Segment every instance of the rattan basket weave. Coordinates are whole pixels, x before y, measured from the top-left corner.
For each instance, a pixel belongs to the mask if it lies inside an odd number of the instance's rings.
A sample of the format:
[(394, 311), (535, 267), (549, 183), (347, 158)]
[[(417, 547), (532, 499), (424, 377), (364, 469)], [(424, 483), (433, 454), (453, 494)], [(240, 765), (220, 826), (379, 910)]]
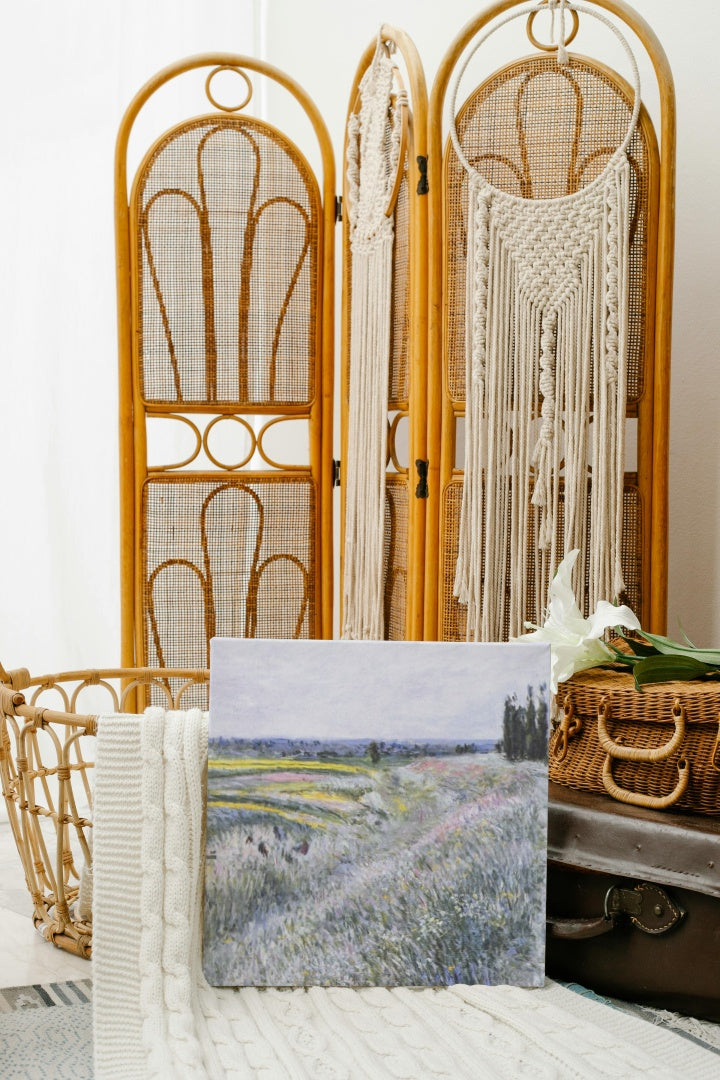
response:
[[(98, 715), (135, 711), (152, 688), (169, 708), (184, 707), (189, 690), (209, 681), (208, 670), (170, 669), (124, 669), (87, 670), (32, 677), (25, 668), (6, 672), (0, 665), (0, 781), (10, 824), (21, 860), (36, 928), (54, 945), (87, 959), (91, 955), (92, 927), (90, 875), (83, 871), (92, 864), (92, 786), (90, 778), (94, 762), (94, 739)], [(81, 703), (92, 698), (94, 713), (80, 713)]]
[(595, 668), (576, 674), (558, 689), (559, 719), (549, 745), (549, 779), (565, 786), (607, 793), (621, 802), (658, 809), (674, 808), (707, 814), (720, 814), (720, 684), (711, 681), (673, 682), (646, 685), (638, 692), (631, 674), (611, 669)]

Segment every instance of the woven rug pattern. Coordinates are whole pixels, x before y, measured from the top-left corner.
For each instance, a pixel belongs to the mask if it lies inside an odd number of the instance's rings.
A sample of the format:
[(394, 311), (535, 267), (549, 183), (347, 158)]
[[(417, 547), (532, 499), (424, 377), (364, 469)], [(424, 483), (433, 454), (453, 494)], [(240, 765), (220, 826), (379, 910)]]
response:
[(0, 1075), (3, 1080), (89, 1080), (93, 1077), (92, 1054), (92, 983), (89, 979), (70, 982), (43, 984), (0, 989)]

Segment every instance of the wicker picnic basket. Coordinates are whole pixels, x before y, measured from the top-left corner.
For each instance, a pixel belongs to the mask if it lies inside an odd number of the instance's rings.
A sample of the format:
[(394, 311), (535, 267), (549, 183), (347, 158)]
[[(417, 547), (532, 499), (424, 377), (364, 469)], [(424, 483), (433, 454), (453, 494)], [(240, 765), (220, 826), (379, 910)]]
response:
[(576, 674), (558, 688), (558, 719), (549, 744), (549, 773), (551, 781), (573, 788), (606, 793), (624, 803), (655, 809), (671, 808), (705, 814), (720, 814), (720, 684), (710, 681), (671, 682), (646, 685), (638, 692), (631, 674), (613, 669), (595, 668)]
[[(32, 677), (26, 669), (7, 671), (0, 666), (0, 781), (10, 823), (23, 867), (26, 885), (31, 899), (35, 926), (53, 945), (90, 959), (92, 942), (92, 854), (91, 829), (92, 792), (91, 775), (98, 715), (140, 711), (150, 694), (169, 709), (185, 707), (205, 689), (209, 676), (208, 670), (131, 668), (78, 671)], [(81, 696), (84, 702), (92, 698), (93, 714), (81, 713)]]

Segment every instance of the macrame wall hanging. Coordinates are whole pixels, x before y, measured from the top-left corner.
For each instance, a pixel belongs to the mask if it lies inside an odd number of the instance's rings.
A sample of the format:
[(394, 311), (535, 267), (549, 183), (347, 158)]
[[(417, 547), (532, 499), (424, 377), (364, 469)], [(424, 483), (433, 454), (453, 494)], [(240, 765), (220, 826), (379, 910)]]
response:
[[(622, 44), (633, 73), (634, 102), (627, 133), (600, 173), (582, 189), (561, 197), (532, 200), (494, 188), (466, 156), (455, 127), (457, 85), (476, 50), (501, 26), (538, 8), (513, 12), (481, 37), (457, 71), (450, 95), (450, 133), (457, 156), (467, 173), (466, 378), (465, 465), (455, 595), (467, 608), (467, 637), (471, 640), (499, 640), (520, 634), (529, 615), (541, 621), (550, 581), (565, 550), (579, 548), (574, 589), (582, 608), (585, 581), (591, 610), (600, 599), (614, 599), (624, 588), (621, 564), (625, 435), (630, 211), (630, 166), (626, 151), (637, 124), (640, 106), (638, 68), (627, 41), (612, 23), (587, 7), (550, 1), (550, 9), (557, 9), (557, 64), (566, 65), (564, 16), (567, 9), (585, 14), (607, 25)], [(539, 610), (525, 611), (530, 584)], [(535, 566), (535, 580), (529, 583), (529, 565)]]
[(394, 230), (393, 212), (403, 172), (407, 121), (407, 99), (401, 87), (396, 93), (393, 88), (399, 77), (387, 46), (379, 38), (376, 53), (359, 86), (359, 107), (353, 110), (348, 121), (346, 211), (348, 215), (351, 258), (351, 302), (348, 437), (343, 483), (345, 488), (342, 637), (349, 639), (383, 639), (385, 498), (389, 364), (391, 345), (392, 273)]

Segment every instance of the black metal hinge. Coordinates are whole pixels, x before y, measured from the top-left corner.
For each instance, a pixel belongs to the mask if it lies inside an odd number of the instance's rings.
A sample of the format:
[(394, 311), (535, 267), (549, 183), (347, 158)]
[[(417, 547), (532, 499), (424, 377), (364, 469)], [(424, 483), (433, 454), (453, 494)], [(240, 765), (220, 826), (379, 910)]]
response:
[(342, 196), (336, 196), (335, 201), (335, 222), (337, 223), (342, 221), (342, 205), (343, 201)]
[(416, 498), (428, 498), (429, 492), (427, 479), (428, 477), (429, 461), (420, 459), (416, 459), (416, 466), (418, 481), (415, 491)]
[(417, 195), (426, 195), (429, 191), (429, 187), (427, 175), (427, 157), (423, 156), (417, 156), (417, 163), (420, 175), (417, 186)]
[(333, 488), (340, 486), (340, 470), (341, 464), (340, 460), (333, 459), (332, 466), (332, 484)]

